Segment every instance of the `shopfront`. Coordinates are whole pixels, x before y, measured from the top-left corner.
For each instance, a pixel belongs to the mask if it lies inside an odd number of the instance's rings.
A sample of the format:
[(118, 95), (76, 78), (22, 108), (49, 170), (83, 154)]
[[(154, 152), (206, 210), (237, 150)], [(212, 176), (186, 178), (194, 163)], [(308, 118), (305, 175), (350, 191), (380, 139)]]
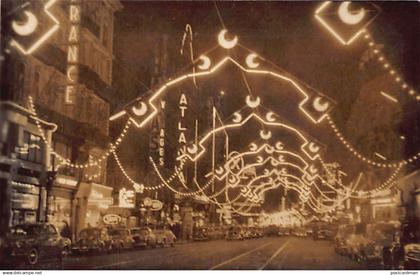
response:
[(89, 226), (99, 226), (103, 225), (102, 220), (104, 215), (106, 215), (109, 208), (113, 203), (112, 192), (113, 188), (104, 185), (93, 183), (89, 183), (81, 182), (76, 194), (75, 215), (76, 228), (76, 232), (81, 232), (79, 231)]
[(11, 225), (14, 225), (28, 223), (36, 223), (38, 219), (38, 211), (40, 199), (40, 188), (36, 179), (33, 183), (30, 183), (12, 180), (11, 183)]
[(66, 226), (70, 227), (72, 232), (74, 231), (74, 225), (75, 223), (73, 214), (75, 210), (74, 201), (74, 196), (76, 192), (77, 186), (77, 179), (67, 176), (58, 174), (55, 180), (54, 184), (49, 192), (48, 197), (48, 215), (48, 221), (56, 226), (61, 232), (64, 228)]

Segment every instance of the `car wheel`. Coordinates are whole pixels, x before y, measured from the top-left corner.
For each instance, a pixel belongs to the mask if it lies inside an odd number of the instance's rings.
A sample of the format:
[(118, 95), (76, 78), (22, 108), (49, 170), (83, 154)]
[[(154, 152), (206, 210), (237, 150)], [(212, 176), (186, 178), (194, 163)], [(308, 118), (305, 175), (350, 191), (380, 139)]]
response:
[(31, 248), (28, 252), (27, 256), (27, 260), (28, 264), (32, 265), (36, 265), (39, 261), (39, 252), (37, 248)]
[(172, 241), (170, 246), (173, 247), (174, 247), (175, 241), (174, 240)]
[(167, 240), (163, 239), (160, 245), (161, 245), (162, 248), (165, 247), (166, 243), (166, 241)]

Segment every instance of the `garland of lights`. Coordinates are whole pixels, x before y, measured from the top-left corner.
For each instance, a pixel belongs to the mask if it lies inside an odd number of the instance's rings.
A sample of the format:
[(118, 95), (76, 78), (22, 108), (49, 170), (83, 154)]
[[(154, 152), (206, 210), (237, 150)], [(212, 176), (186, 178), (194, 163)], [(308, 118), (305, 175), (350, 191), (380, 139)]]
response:
[(364, 37), (366, 41), (367, 39), (368, 45), (369, 47), (373, 48), (373, 52), (376, 56), (379, 63), (383, 64), (383, 69), (387, 71), (389, 74), (394, 80), (397, 85), (400, 85), (401, 90), (407, 90), (408, 95), (412, 97), (414, 99), (418, 101), (420, 101), (420, 94), (413, 89), (415, 88), (409, 88), (409, 86), (396, 71), (393, 67), (380, 49), (380, 48), (375, 45), (377, 45), (376, 41), (372, 38), (372, 35), (365, 30), (366, 35), (365, 33)]
[[(138, 182), (132, 179), (128, 174), (122, 165), (115, 150), (113, 150), (112, 153), (115, 160), (119, 168), (128, 181), (133, 184), (133, 185), (136, 189), (138, 188), (146, 190), (151, 190), (151, 191), (160, 189), (161, 188), (165, 185), (161, 184), (154, 186), (144, 186), (144, 184)], [(173, 179), (175, 174), (174, 174), (170, 177)]]
[(45, 135), (41, 125), (39, 121), (40, 119), (38, 115), (36, 110), (35, 105), (31, 96), (29, 96), (28, 99), (30, 111), (34, 114), (33, 116), (40, 135), (44, 143), (52, 154), (56, 156), (58, 159), (62, 161), (62, 165), (65, 165), (70, 167), (75, 168), (81, 169), (99, 165), (99, 163), (103, 162), (111, 153), (114, 150), (118, 147), (125, 137), (128, 130), (131, 124), (131, 120), (127, 120), (126, 124), (123, 129), (120, 135), (116, 140), (114, 144), (110, 142), (110, 148), (99, 157), (95, 160), (91, 160), (84, 164), (80, 164), (72, 163), (70, 159), (64, 157), (54, 150)]
[[(169, 183), (171, 181), (177, 176), (179, 172), (182, 168), (182, 166), (179, 168), (175, 168), (176, 171), (174, 173), (168, 180), (164, 179), (160, 172), (160, 171), (157, 166), (153, 159), (154, 158), (149, 158), (158, 176), (162, 182), (162, 184), (175, 193), (181, 196), (189, 197), (192, 196), (198, 195), (200, 192), (200, 190), (195, 191), (191, 192), (182, 192), (178, 191), (172, 187)], [(203, 190), (207, 188), (214, 182), (214, 178), (212, 178), (212, 179), (208, 181), (202, 189)], [(182, 164), (185, 162), (181, 162)]]
[(340, 142), (355, 156), (359, 159), (366, 163), (374, 166), (381, 167), (396, 168), (402, 165), (406, 165), (415, 161), (420, 157), (420, 152), (419, 152), (415, 155), (405, 160), (399, 161), (400, 162), (388, 163), (378, 162), (370, 159), (364, 156), (351, 145), (343, 136), (329, 115), (327, 115), (327, 120), (331, 128), (333, 129), (334, 133)]

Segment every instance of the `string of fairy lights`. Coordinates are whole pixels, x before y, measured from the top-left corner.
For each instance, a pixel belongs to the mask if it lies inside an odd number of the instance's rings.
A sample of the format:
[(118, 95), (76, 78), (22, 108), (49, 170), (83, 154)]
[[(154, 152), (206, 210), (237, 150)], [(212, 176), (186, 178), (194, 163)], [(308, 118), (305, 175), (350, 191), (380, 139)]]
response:
[(383, 69), (388, 72), (389, 76), (394, 80), (395, 84), (399, 86), (402, 91), (406, 92), (409, 96), (418, 101), (420, 101), (420, 94), (412, 87), (407, 83), (394, 67), (390, 63), (390, 61), (386, 57), (381, 49), (373, 38), (371, 34), (366, 30), (363, 32), (365, 33), (364, 38), (367, 41), (368, 45), (373, 51), (376, 57), (377, 61), (381, 64)]

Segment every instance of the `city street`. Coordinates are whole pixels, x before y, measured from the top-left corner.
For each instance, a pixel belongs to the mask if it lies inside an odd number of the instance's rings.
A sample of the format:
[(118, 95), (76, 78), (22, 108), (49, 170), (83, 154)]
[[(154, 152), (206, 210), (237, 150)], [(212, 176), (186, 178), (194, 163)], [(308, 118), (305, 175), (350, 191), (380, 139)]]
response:
[(420, 270), (420, 90), (419, 5), (414, 1), (215, 1), (52, 0), (33, 1), (1, 0), (0, 62), (0, 269), (67, 270), (220, 270)]
[(335, 254), (332, 241), (315, 241), (309, 238), (283, 237), (268, 237), (241, 241), (232, 241), (220, 240), (179, 244), (172, 248), (145, 249), (97, 256), (71, 256), (64, 261), (64, 269), (205, 269), (250, 269), (254, 270), (265, 269), (362, 269), (362, 266), (345, 257)]

